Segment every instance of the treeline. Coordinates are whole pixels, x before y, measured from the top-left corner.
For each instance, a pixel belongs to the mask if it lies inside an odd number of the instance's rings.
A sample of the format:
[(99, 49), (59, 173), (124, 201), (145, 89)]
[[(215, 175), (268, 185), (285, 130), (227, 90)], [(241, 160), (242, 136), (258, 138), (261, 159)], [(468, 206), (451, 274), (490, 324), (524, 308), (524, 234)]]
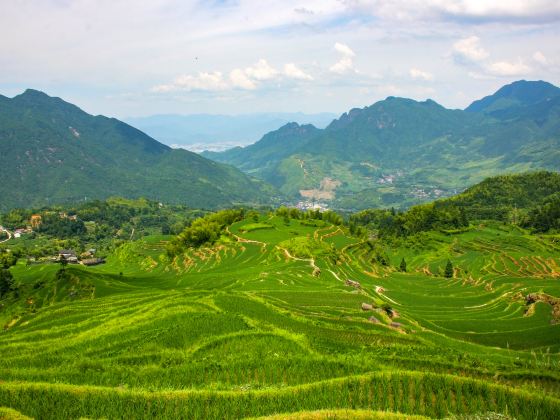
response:
[(393, 209), (389, 210), (383, 209), (370, 209), (362, 211), (350, 216), (349, 223), (352, 231), (352, 226), (364, 226), (371, 230), (376, 231), (379, 237), (399, 237), (412, 235), (421, 232), (433, 230), (454, 230), (464, 228), (469, 226), (469, 221), (466, 213), (464, 209), (448, 203), (442, 202), (435, 202), (433, 203), (415, 206), (404, 212), (397, 212)]
[(427, 204), (415, 206), (406, 211), (398, 212), (393, 209), (373, 209), (365, 210), (350, 216), (349, 223), (351, 229), (355, 226), (364, 226), (377, 232), (380, 237), (403, 237), (430, 230), (449, 230), (467, 228), (470, 220), (494, 220), (521, 226), (540, 233), (560, 231), (560, 174), (545, 171), (524, 174), (500, 176), (489, 178), (454, 197)]
[(282, 206), (275, 211), (276, 215), (285, 219), (306, 220), (320, 220), (336, 225), (342, 225), (344, 221), (343, 217), (333, 211), (326, 211), (322, 212), (319, 210), (308, 210), (304, 211), (296, 208), (290, 208)]
[(459, 195), (442, 201), (464, 208), (469, 218), (473, 220), (497, 220), (519, 224), (529, 211), (542, 204), (550, 197), (560, 191), (560, 174), (546, 171), (539, 171), (523, 174), (498, 176), (489, 178), (469, 188)]
[(226, 227), (237, 221), (242, 220), (247, 212), (243, 209), (229, 209), (210, 214), (195, 220), (170, 242), (167, 247), (167, 254), (172, 257), (179, 254), (188, 248), (194, 247), (195, 248), (204, 245), (210, 245), (216, 242), (224, 232)]
[(76, 218), (61, 217), (58, 213), (44, 213), (42, 216), (42, 223), (36, 228), (36, 232), (41, 233), (55, 237), (66, 238), (83, 236), (88, 232), (83, 221)]
[(543, 204), (536, 207), (529, 211), (526, 217), (523, 219), (522, 224), (524, 227), (532, 229), (536, 232), (543, 233), (552, 231), (556, 232), (560, 232), (560, 193), (557, 193), (546, 199)]

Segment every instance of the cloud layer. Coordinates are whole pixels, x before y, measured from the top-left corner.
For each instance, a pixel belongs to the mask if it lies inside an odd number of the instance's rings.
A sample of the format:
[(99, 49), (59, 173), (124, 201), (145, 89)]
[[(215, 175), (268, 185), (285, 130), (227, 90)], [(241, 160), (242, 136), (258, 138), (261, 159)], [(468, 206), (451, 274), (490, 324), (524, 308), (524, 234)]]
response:
[(122, 116), (172, 112), (211, 112), (232, 113), (261, 111), (343, 111), (352, 107), (368, 105), (390, 93), (422, 99), (429, 96), (447, 106), (461, 107), (517, 78), (543, 79), (560, 84), (560, 2), (549, 0), (274, 0), (265, 2), (246, 0), (211, 2), (168, 0), (21, 0), (3, 3), (0, 20), (0, 60), (0, 94), (13, 95), (28, 87), (38, 88), (73, 101), (92, 112)]

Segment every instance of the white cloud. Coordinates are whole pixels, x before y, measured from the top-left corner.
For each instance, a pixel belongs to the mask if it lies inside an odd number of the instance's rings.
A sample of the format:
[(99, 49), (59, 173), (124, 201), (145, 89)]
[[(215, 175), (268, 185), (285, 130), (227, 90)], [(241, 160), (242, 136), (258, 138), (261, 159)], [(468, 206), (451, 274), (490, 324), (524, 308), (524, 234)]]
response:
[(255, 80), (262, 81), (274, 79), (279, 75), (278, 71), (268, 64), (267, 60), (261, 58), (255, 65), (251, 67), (247, 67), (244, 71), (247, 77)]
[(279, 81), (284, 78), (306, 81), (310, 81), (314, 78), (302, 70), (293, 63), (288, 63), (284, 65), (282, 72), (273, 67), (264, 59), (259, 59), (256, 64), (243, 68), (236, 68), (230, 71), (228, 78), (224, 78), (222, 72), (201, 72), (196, 75), (181, 75), (174, 79), (172, 83), (157, 85), (151, 88), (151, 92), (158, 93), (167, 93), (177, 91), (220, 91), (236, 89), (251, 90), (255, 90), (263, 83), (270, 81)]
[(351, 58), (347, 57), (343, 57), (336, 63), (329, 68), (331, 72), (339, 74), (343, 74), (349, 72), (353, 70), (353, 62)]
[(221, 72), (214, 72), (210, 73), (206, 72), (200, 72), (197, 76), (189, 75), (182, 75), (177, 77), (172, 84), (166, 84), (155, 86), (151, 89), (153, 92), (162, 93), (180, 90), (189, 91), (197, 90), (204, 91), (215, 91), (224, 90), (228, 88), (227, 84), (224, 80)]
[(256, 85), (246, 74), (243, 70), (239, 69), (235, 69), (230, 72), (230, 79), (233, 87), (250, 90), (256, 89)]
[(513, 63), (505, 61), (494, 62), (487, 66), (487, 70), (489, 74), (497, 76), (503, 76), (507, 77), (512, 76), (522, 76), (526, 75), (531, 72), (532, 69), (528, 66), (519, 58), (518, 61)]
[(415, 20), (436, 21), (483, 22), (503, 22), (527, 24), (560, 21), (560, 3), (556, 0), (494, 0), (490, 1), (484, 0), (348, 0), (344, 2), (351, 11), (368, 14), (388, 20), (411, 21)]
[(345, 56), (350, 57), (354, 57), (355, 55), (354, 51), (347, 45), (338, 42), (334, 44), (334, 49), (338, 52)]
[(331, 66), (329, 69), (332, 73), (343, 74), (354, 71), (353, 58), (355, 55), (354, 51), (348, 46), (344, 44), (337, 42), (334, 46), (335, 50), (342, 55), (338, 62)]
[(310, 81), (313, 80), (313, 77), (305, 72), (299, 68), (293, 63), (288, 63), (284, 65), (284, 75), (285, 75), (289, 78), (302, 80), (306, 80)]
[(541, 52), (540, 51), (536, 51), (533, 55), (532, 57), (535, 62), (542, 66), (545, 66), (549, 64), (549, 62), (545, 55)]
[(431, 0), (432, 6), (444, 13), (455, 17), (469, 19), (492, 21), (535, 22), (559, 20), (560, 16), (560, 3), (555, 0), (495, 0), (491, 1), (477, 0), (443, 0), (445, 1)]
[(433, 80), (433, 76), (431, 73), (423, 71), (419, 69), (415, 68), (411, 68), (409, 71), (410, 76), (414, 79), (418, 79), (422, 80), (429, 81)]
[(453, 48), (454, 56), (460, 60), (458, 61), (478, 62), (483, 60), (487, 58), (489, 54), (480, 44), (480, 38), (476, 36), (469, 36), (471, 37), (464, 38), (454, 43)]

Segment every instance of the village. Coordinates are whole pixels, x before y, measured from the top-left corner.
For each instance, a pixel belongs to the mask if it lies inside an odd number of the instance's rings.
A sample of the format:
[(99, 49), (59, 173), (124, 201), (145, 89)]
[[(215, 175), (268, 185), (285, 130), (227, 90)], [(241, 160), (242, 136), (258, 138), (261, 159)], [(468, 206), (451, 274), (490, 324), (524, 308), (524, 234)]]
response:
[[(96, 256), (96, 249), (91, 248), (79, 253), (72, 249), (61, 249), (55, 254), (45, 258), (38, 259), (32, 257), (28, 258), (28, 264), (47, 263), (78, 264), (89, 266), (97, 265), (105, 263), (105, 259), (101, 257)], [(16, 228), (11, 231), (7, 228), (0, 225), (0, 232), (6, 233), (7, 239), (0, 240), (0, 244), (25, 238), (34, 235), (43, 222), (43, 217), (39, 214), (32, 214), (26, 227), (20, 227)], [(69, 215), (65, 212), (59, 212), (58, 215), (61, 219), (67, 219), (73, 221), (77, 220), (77, 215)]]

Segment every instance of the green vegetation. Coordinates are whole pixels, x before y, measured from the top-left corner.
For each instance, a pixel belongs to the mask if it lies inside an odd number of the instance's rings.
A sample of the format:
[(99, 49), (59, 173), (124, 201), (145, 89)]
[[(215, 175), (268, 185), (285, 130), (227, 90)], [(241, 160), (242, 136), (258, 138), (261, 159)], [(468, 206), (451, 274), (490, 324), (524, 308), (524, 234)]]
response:
[[(283, 418), (306, 419), (343, 418), (485, 418), (552, 419), (560, 416), (560, 238), (554, 230), (543, 233), (508, 219), (465, 220), (470, 208), (460, 206), (458, 200), (438, 202), (405, 211), (364, 211), (344, 221), (340, 214), (283, 208), (266, 212), (233, 209), (195, 216), (189, 210), (178, 208), (176, 217), (184, 223), (176, 236), (162, 234), (162, 225), (173, 225), (165, 206), (145, 204), (102, 203), (74, 212), (86, 227), (104, 223), (116, 232), (133, 221), (142, 234), (130, 239), (115, 239), (103, 265), (36, 263), (31, 259), (32, 241), (82, 241), (82, 233), (62, 240), (40, 232), (14, 255), (18, 238), (5, 242), (2, 260), (13, 281), (0, 300), (0, 322), (4, 326), (0, 341), (0, 405), (10, 413), (39, 419), (118, 418)], [(110, 222), (111, 206), (115, 207), (115, 222)], [(549, 201), (535, 200), (536, 209)], [(13, 220), (18, 212), (10, 212), (6, 219)]]
[[(0, 379), (0, 417), (49, 419), (108, 418), (283, 418), (306, 419), (339, 418), (489, 418), (550, 419), (560, 417), (560, 239), (555, 205), (557, 174), (538, 173), (490, 179), (454, 198), (416, 206), (406, 211), (372, 209), (353, 214), (345, 220), (335, 212), (304, 211), (283, 207), (268, 211), (232, 209), (209, 213), (143, 200), (113, 199), (64, 207), (11, 211), (3, 215), (1, 224), (12, 229), (42, 217), (34, 232), (3, 243), (0, 252)], [(70, 263), (56, 256), (62, 245), (105, 257), (105, 264), (90, 266)], [(492, 204), (502, 209), (491, 213)]]
[(113, 118), (89, 115), (73, 105), (35, 90), (28, 90), (12, 99), (0, 96), (0, 210), (4, 211), (16, 207), (50, 206), (88, 199), (105, 199), (111, 196), (124, 196), (128, 198), (146, 197), (168, 203), (189, 205), (199, 208), (217, 208), (242, 203), (255, 204), (274, 201), (275, 191), (270, 187), (245, 175), (235, 168), (208, 160), (194, 153), (180, 149), (171, 149), (136, 129)]
[[(390, 97), (365, 108), (349, 110), (323, 130), (307, 125), (289, 124), (264, 136), (261, 140), (251, 146), (205, 155), (217, 161), (231, 164), (250, 174), (270, 183), (294, 200), (301, 199), (300, 190), (317, 191), (316, 200), (328, 202), (330, 207), (352, 211), (373, 207), (394, 207), (402, 208), (454, 194), (488, 177), (507, 172), (516, 173), (539, 169), (557, 170), (560, 164), (560, 139), (558, 125), (558, 117), (560, 110), (560, 89), (546, 82), (518, 81), (504, 87), (492, 95), (474, 103), (464, 111), (447, 109), (431, 100), (419, 102), (410, 99)], [(337, 182), (332, 194), (325, 195), (325, 179)]]
[[(31, 217), (39, 217), (40, 224), (34, 227), (32, 232), (28, 232), (16, 241), (0, 244), (0, 260), (5, 268), (14, 264), (17, 257), (24, 255), (38, 261), (43, 261), (57, 255), (60, 249), (70, 249), (80, 254), (93, 248), (99, 256), (106, 256), (125, 241), (155, 234), (178, 234), (195, 219), (205, 214), (205, 211), (193, 210), (181, 205), (166, 205), (144, 199), (132, 200), (114, 197), (103, 201), (90, 201), (75, 205), (48, 207), (37, 209), (14, 209), (0, 216), (0, 224), (13, 231), (19, 228), (31, 228)], [(2, 253), (6, 248), (12, 251)]]
[(203, 245), (212, 245), (217, 241), (225, 230), (227, 226), (242, 219), (244, 215), (244, 210), (224, 210), (206, 216), (196, 220), (176, 237), (168, 248), (168, 254), (173, 257), (189, 247), (198, 248)]

